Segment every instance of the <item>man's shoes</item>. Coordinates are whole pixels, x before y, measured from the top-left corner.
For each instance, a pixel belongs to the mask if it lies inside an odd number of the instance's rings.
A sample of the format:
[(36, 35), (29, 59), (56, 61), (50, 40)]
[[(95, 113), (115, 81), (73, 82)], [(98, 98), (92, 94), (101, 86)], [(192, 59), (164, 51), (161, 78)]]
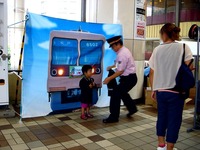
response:
[(138, 111), (136, 108), (135, 110), (128, 113), (127, 116), (128, 118), (132, 118), (130, 117)]
[(106, 118), (108, 119), (103, 119), (103, 123), (115, 123), (120, 122), (118, 121), (120, 120), (116, 119)]

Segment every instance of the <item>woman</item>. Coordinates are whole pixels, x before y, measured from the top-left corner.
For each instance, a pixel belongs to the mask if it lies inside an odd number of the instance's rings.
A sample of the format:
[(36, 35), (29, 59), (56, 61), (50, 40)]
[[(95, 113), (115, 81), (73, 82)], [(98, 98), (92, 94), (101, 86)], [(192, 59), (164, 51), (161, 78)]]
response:
[[(176, 84), (175, 79), (182, 62), (183, 51), (185, 48), (185, 64), (189, 64), (193, 57), (191, 51), (187, 45), (183, 46), (185, 44), (177, 43), (176, 41), (180, 40), (180, 28), (171, 23), (167, 23), (161, 28), (160, 33), (161, 39), (163, 43), (154, 49), (153, 53), (149, 61), (150, 69), (151, 67), (150, 74), (150, 82), (152, 86), (152, 98), (157, 100), (158, 112), (157, 127), (156, 125), (158, 140), (158, 146), (157, 150), (174, 150), (174, 145), (177, 141), (180, 127), (181, 126), (183, 109), (184, 105), (184, 96), (182, 95), (174, 88)], [(166, 136), (167, 146), (165, 143), (165, 138)]]

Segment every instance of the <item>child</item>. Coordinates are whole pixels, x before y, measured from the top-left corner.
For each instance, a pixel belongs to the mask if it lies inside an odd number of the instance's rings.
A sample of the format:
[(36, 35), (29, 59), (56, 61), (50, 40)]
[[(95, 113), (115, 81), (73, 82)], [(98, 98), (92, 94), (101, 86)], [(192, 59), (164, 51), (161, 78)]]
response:
[(81, 116), (80, 118), (84, 120), (88, 120), (86, 119), (91, 118), (95, 117), (90, 113), (90, 107), (92, 104), (92, 90), (93, 90), (92, 88), (96, 86), (94, 82), (94, 80), (95, 79), (91, 78), (92, 74), (92, 66), (88, 65), (84, 65), (82, 68), (82, 72), (84, 76), (81, 80), (80, 79), (79, 85), (81, 89)]

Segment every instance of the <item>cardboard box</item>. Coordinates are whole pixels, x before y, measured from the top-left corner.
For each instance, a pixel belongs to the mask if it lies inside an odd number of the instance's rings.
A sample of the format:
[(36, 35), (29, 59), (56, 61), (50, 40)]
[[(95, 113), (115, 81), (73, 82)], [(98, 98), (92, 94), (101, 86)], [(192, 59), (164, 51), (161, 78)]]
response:
[(148, 87), (145, 89), (145, 105), (153, 105), (153, 101), (151, 97), (151, 92), (152, 94), (151, 89), (152, 88)]
[(188, 98), (185, 100), (184, 107), (184, 109), (187, 109), (187, 104), (192, 103), (190, 102), (194, 99)]
[(189, 98), (191, 98), (193, 100), (188, 103), (193, 104), (195, 103), (196, 89), (197, 88), (192, 88), (190, 89)]
[(153, 100), (152, 99), (153, 103), (152, 106), (157, 109), (157, 101)]

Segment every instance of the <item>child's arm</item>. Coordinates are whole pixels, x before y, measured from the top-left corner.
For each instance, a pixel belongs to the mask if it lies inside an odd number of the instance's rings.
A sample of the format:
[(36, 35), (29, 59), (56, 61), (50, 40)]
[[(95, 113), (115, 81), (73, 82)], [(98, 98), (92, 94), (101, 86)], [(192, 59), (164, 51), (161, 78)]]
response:
[(96, 83), (95, 83), (93, 78), (91, 78), (92, 86), (95, 87), (96, 87)]
[(80, 88), (82, 89), (86, 89), (91, 88), (90, 85), (91, 84), (87, 84), (89, 83), (85, 80), (81, 80), (79, 84)]

